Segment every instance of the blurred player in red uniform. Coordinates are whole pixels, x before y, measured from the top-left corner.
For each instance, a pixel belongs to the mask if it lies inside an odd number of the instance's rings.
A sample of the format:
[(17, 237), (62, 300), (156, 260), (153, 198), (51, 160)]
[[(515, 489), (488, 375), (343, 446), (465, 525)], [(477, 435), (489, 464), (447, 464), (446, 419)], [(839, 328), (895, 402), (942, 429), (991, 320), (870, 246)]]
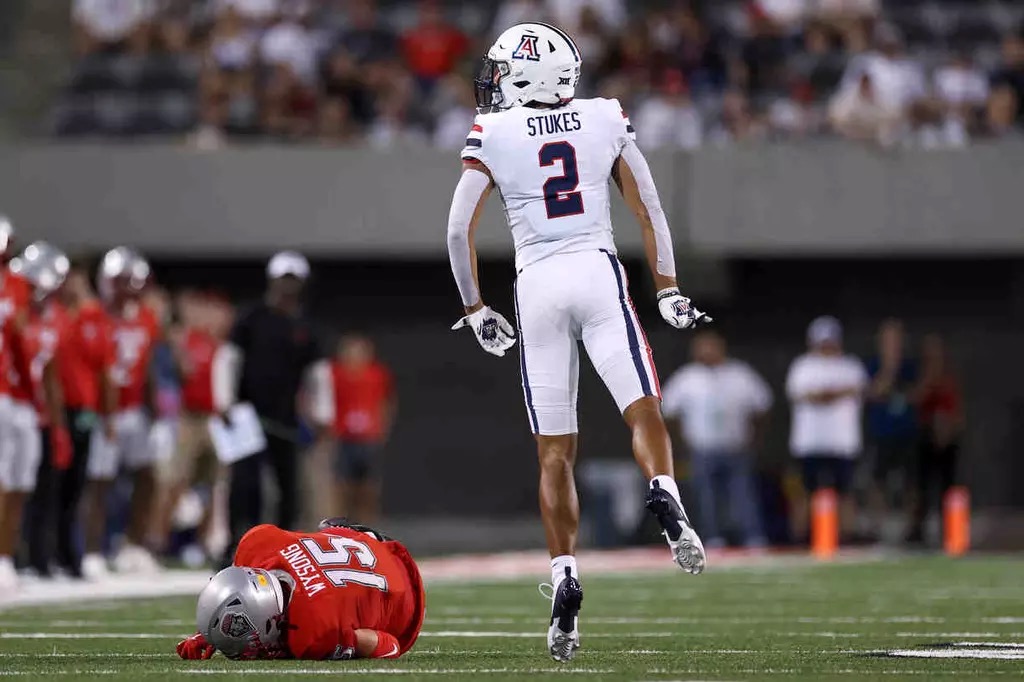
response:
[(14, 230), (9, 220), (0, 215), (0, 501), (0, 588), (16, 584), (17, 576), (12, 558), (20, 532), (21, 512), (26, 494), (34, 487), (40, 449), (30, 386), (30, 359), (24, 336), (28, 320), (28, 309), (31, 296), (31, 285), (20, 275), (7, 268), (13, 255)]
[(111, 419), (113, 433), (96, 440), (91, 449), (87, 468), (89, 496), (87, 507), (86, 554), (83, 560), (83, 571), (86, 577), (99, 577), (107, 573), (107, 565), (101, 550), (106, 521), (106, 502), (111, 485), (122, 466), (133, 473), (133, 489), (127, 541), (113, 561), (119, 571), (151, 571), (159, 569), (157, 563), (145, 546), (152, 519), (156, 491), (154, 471), (155, 452), (149, 443), (150, 418), (148, 408), (151, 404), (150, 368), (153, 349), (161, 334), (161, 324), (152, 310), (142, 304), (140, 297), (149, 277), (149, 264), (133, 249), (119, 247), (108, 252), (99, 267), (98, 286), (109, 315), (114, 351), (114, 362), (110, 370), (110, 380), (117, 393), (116, 409)]
[(341, 518), (320, 522), (321, 531), (308, 533), (286, 531), (270, 525), (260, 525), (250, 530), (239, 543), (233, 566), (217, 573), (200, 595), (197, 608), (197, 634), (178, 644), (177, 652), (185, 659), (209, 658), (217, 650), (234, 659), (291, 658), (314, 660), (341, 660), (355, 658), (396, 658), (411, 649), (421, 630), (424, 614), (425, 596), (418, 568), (404, 546), (364, 526), (348, 526)]
[(55, 475), (56, 509), (56, 564), (72, 576), (82, 577), (82, 558), (78, 539), (80, 502), (85, 484), (92, 437), (95, 431), (112, 432), (109, 416), (113, 411), (115, 396), (110, 381), (109, 370), (115, 360), (108, 316), (94, 293), (90, 283), (87, 263), (72, 262), (65, 282), (57, 298), (65, 318), (65, 327), (56, 351), (56, 361), (65, 410), (65, 420), (70, 434), (72, 454), (69, 466)]
[(5, 541), (17, 546), (25, 497), (32, 492), (32, 512), (29, 517), (28, 536), (31, 563), (41, 576), (49, 575), (51, 515), (53, 509), (54, 471), (67, 469), (71, 459), (71, 441), (66, 425), (63, 394), (54, 358), (67, 325), (66, 316), (53, 295), (63, 285), (71, 264), (64, 253), (46, 242), (35, 242), (27, 247), (22, 255), (12, 261), (10, 268), (24, 277), (31, 285), (32, 295), (27, 323), (24, 332), (24, 345), (30, 360), (30, 374), (27, 391), (19, 385), (16, 393), (20, 398), (26, 395), (33, 411), (21, 413), (17, 453), (13, 475), (20, 485), (8, 498), (8, 510), (14, 527), (4, 523)]

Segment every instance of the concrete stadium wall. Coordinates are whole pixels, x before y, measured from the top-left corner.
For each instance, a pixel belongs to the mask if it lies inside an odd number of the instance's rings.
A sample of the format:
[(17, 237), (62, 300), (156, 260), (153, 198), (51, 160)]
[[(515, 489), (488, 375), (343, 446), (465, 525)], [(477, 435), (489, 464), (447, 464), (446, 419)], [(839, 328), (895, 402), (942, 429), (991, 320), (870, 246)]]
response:
[[(28, 146), (0, 148), (0, 206), (32, 237), (46, 237), (71, 248), (89, 248), (100, 244), (131, 243), (154, 254), (257, 254), (286, 246), (302, 248), (327, 256), (443, 256), (446, 216), (460, 166), (455, 154), (425, 148), (382, 153), (368, 150), (257, 146), (206, 153), (174, 146)], [(710, 256), (866, 253), (990, 253), (1024, 250), (1024, 232), (1019, 225), (1019, 168), (1024, 166), (1024, 143), (1008, 143), (947, 152), (903, 151), (885, 152), (833, 142), (702, 150), (694, 154), (652, 152), (650, 161), (678, 242)], [(499, 201), (492, 200), (477, 242), (484, 255), (506, 255), (510, 245)], [(625, 255), (641, 254), (641, 239), (621, 201), (615, 200), (612, 210), (620, 247)]]

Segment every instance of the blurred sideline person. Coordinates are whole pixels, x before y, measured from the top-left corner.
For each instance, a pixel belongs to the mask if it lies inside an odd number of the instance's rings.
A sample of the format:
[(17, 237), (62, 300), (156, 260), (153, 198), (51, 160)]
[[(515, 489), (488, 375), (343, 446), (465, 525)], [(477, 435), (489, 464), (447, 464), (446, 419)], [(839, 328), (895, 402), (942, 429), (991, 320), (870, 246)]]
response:
[(739, 524), (744, 546), (758, 548), (766, 545), (754, 472), (754, 460), (772, 401), (771, 391), (762, 378), (746, 363), (728, 356), (725, 339), (715, 332), (704, 329), (695, 336), (691, 346), (693, 361), (679, 369), (666, 383), (662, 408), (666, 417), (680, 422), (680, 434), (689, 451), (701, 513), (702, 533), (707, 546), (722, 547), (726, 544), (718, 518), (722, 501)]
[(373, 342), (363, 335), (346, 335), (339, 341), (335, 357), (330, 364), (330, 404), (333, 408), (332, 421), (333, 434), (337, 441), (334, 462), (335, 486), (335, 503), (341, 515), (364, 524), (374, 523), (379, 514), (379, 498), (378, 459), (390, 432), (396, 407), (396, 401), (390, 372), (376, 357)]
[(877, 355), (867, 359), (866, 368), (870, 381), (867, 393), (866, 422), (873, 482), (870, 503), (873, 527), (878, 530), (887, 513), (901, 507), (905, 513), (909, 488), (909, 474), (918, 442), (917, 423), (913, 402), (913, 393), (918, 383), (918, 369), (916, 364), (906, 353), (905, 331), (901, 321), (887, 318), (880, 326), (877, 337)]
[(31, 390), (31, 360), (26, 338), (33, 287), (23, 276), (9, 269), (14, 250), (14, 228), (7, 218), (0, 216), (0, 480), (0, 588), (18, 583), (13, 559), (20, 531), (21, 514), (26, 494), (35, 486), (35, 471), (40, 455), (39, 437)]
[[(845, 532), (850, 529), (855, 513), (851, 491), (854, 465), (862, 450), (861, 415), (862, 402), (868, 379), (858, 358), (843, 353), (841, 324), (835, 317), (823, 316), (812, 321), (807, 332), (808, 352), (796, 358), (790, 366), (786, 382), (786, 393), (792, 404), (791, 453), (801, 464), (804, 489), (808, 496), (824, 488), (833, 488), (839, 497), (841, 526)], [(797, 537), (804, 535), (807, 529), (807, 504), (795, 505), (793, 517)]]
[(113, 559), (117, 571), (136, 572), (152, 572), (160, 568), (147, 547), (157, 492), (155, 477), (155, 451), (150, 445), (150, 417), (153, 412), (153, 388), (151, 380), (151, 363), (154, 346), (162, 336), (162, 327), (154, 311), (142, 303), (141, 296), (150, 276), (150, 265), (139, 253), (127, 247), (118, 247), (106, 253), (99, 267), (98, 287), (109, 316), (114, 363), (110, 366), (110, 382), (116, 397), (116, 410), (109, 418), (105, 430), (95, 432), (87, 467), (88, 483), (85, 530), (86, 554), (83, 560), (83, 572), (87, 578), (101, 578), (109, 572), (103, 546), (108, 516), (108, 500), (111, 488), (122, 468), (131, 473), (132, 487), (129, 522), (124, 543)]
[(66, 326), (63, 312), (53, 299), (68, 274), (70, 263), (66, 255), (46, 242), (34, 242), (9, 266), (31, 282), (33, 292), (24, 343), (31, 359), (29, 389), (33, 420), (23, 414), (18, 448), (14, 453), (13, 478), (21, 485), (17, 488), (20, 504), (5, 510), (4, 542), (17, 547), (22, 524), (22, 512), (26, 499), (32, 500), (25, 528), (30, 564), (40, 577), (49, 577), (52, 546), (55, 472), (66, 470), (70, 465), (71, 447), (57, 365), (54, 359)]
[(963, 402), (959, 382), (949, 362), (944, 340), (936, 334), (929, 334), (923, 341), (921, 357), (921, 381), (917, 390), (918, 410), (922, 433), (917, 456), (915, 476), (916, 494), (911, 512), (908, 542), (919, 543), (924, 542), (924, 524), (930, 511), (941, 511), (943, 494), (958, 482), (958, 468), (961, 439), (965, 425)]
[(479, 291), (474, 235), (486, 199), (495, 187), (502, 197), (515, 246), (517, 276), (515, 294), (522, 378), (528, 418), (536, 439), (540, 468), (540, 505), (551, 561), (552, 607), (547, 644), (554, 661), (571, 661), (580, 643), (576, 617), (583, 597), (575, 558), (580, 507), (573, 472), (577, 450), (577, 397), (580, 340), (631, 430), (635, 460), (650, 483), (646, 505), (662, 527), (675, 561), (683, 570), (696, 575), (705, 569), (704, 548), (685, 515), (674, 476), (670, 439), (661, 415), (659, 381), (650, 348), (628, 293), (625, 270), (617, 257), (609, 216), (608, 181), (613, 178), (640, 225), (661, 315), (669, 325), (682, 330), (710, 320), (678, 291), (671, 235), (648, 164), (635, 142), (635, 131), (616, 99), (573, 99), (581, 68), (580, 50), (568, 35), (552, 25), (525, 22), (502, 32), (485, 57), (475, 84), (479, 111), (462, 152), (463, 170), (451, 203), (447, 233), (450, 261), (466, 314), (452, 329), (470, 328), (484, 351), (500, 357), (515, 344), (516, 333), (506, 319), (485, 304)]
[(292, 532), (264, 524), (251, 529), (241, 538), (231, 566), (217, 573), (199, 595), (196, 611), (198, 633), (180, 642), (176, 650), (180, 657), (187, 660), (208, 659), (217, 651), (234, 660), (275, 659), (340, 660), (359, 658), (398, 658), (414, 646), (422, 627), (425, 610), (425, 594), (419, 569), (404, 545), (370, 528), (335, 518), (321, 521), (318, 532)]
[(267, 264), (267, 288), (264, 300), (240, 314), (231, 331), (228, 342), (218, 349), (213, 362), (213, 399), (215, 410), (224, 416), (236, 402), (251, 402), (263, 423), (267, 441), (267, 450), (230, 465), (229, 522), (232, 539), (221, 565), (230, 565), (235, 545), (245, 532), (263, 520), (263, 470), (269, 466), (279, 491), (277, 522), (283, 528), (294, 527), (299, 515), (299, 464), (297, 446), (298, 419), (297, 410), (298, 395), (305, 377), (315, 375), (311, 370), (322, 358), (311, 324), (302, 309), (302, 293), (311, 270), (308, 261), (298, 252), (284, 251), (273, 256)]
[[(60, 570), (73, 577), (83, 578), (79, 520), (94, 432), (107, 427), (117, 400), (109, 374), (115, 357), (109, 317), (94, 293), (89, 278), (89, 266), (83, 261), (72, 261), (67, 277), (57, 296), (57, 300), (65, 319), (64, 333), (60, 336), (56, 354), (60, 383), (65, 409), (65, 419), (71, 438), (71, 457), (69, 467), (54, 472), (56, 499), (56, 545), (52, 563)], [(45, 574), (42, 564), (47, 560), (38, 558), (36, 569)]]
[(201, 542), (207, 539), (214, 508), (212, 502), (214, 488), (220, 476), (221, 469), (208, 429), (209, 418), (214, 414), (212, 373), (214, 357), (222, 341), (218, 336), (215, 303), (202, 295), (189, 291), (178, 296), (177, 304), (180, 327), (172, 336), (172, 350), (181, 384), (181, 403), (176, 432), (175, 445), (172, 456), (161, 464), (161, 477), (164, 490), (159, 517), (158, 535), (165, 543), (170, 533), (172, 520), (179, 501), (188, 488), (196, 484), (203, 486), (207, 501), (199, 526), (199, 538)]

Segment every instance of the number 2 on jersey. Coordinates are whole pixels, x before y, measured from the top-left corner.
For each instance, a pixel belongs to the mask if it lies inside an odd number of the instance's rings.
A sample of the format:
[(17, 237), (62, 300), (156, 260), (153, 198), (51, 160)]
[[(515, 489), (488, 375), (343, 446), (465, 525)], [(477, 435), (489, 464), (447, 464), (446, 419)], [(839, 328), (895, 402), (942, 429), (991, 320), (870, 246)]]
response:
[(584, 213), (584, 209), (582, 193), (576, 190), (579, 184), (579, 176), (575, 149), (568, 141), (545, 143), (538, 152), (540, 167), (546, 167), (554, 165), (556, 161), (561, 161), (563, 174), (549, 178), (543, 185), (544, 199), (548, 220)]
[(329, 540), (333, 550), (324, 550), (317, 541), (311, 538), (305, 538), (301, 541), (310, 556), (322, 569), (325, 577), (338, 587), (346, 587), (349, 582), (387, 592), (388, 585), (386, 577), (368, 570), (361, 570), (350, 568), (328, 568), (335, 566), (350, 566), (354, 561), (363, 569), (374, 569), (378, 560), (367, 544), (350, 538), (339, 536), (331, 536)]

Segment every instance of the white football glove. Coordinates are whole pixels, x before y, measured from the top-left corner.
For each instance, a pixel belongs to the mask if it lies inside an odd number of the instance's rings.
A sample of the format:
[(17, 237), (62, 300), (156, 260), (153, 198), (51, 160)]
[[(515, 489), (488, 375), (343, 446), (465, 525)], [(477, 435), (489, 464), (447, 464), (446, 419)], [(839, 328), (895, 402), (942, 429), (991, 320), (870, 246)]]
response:
[(504, 316), (485, 305), (484, 307), (462, 318), (452, 326), (451, 330), (457, 330), (463, 327), (471, 327), (481, 347), (490, 354), (501, 357), (515, 344), (516, 336), (514, 329)]
[(661, 315), (668, 324), (677, 329), (684, 329), (712, 322), (711, 317), (692, 306), (689, 298), (682, 296), (677, 288), (671, 287), (659, 291), (657, 295), (658, 307)]

